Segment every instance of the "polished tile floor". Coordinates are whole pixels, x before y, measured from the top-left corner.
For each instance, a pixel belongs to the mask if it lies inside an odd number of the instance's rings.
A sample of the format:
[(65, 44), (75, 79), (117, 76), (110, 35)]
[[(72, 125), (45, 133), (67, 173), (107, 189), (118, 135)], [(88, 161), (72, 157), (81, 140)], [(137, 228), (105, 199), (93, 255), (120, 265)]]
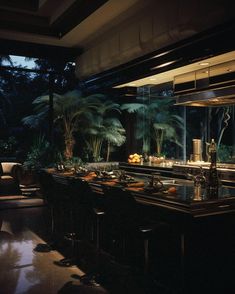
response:
[[(101, 286), (94, 290), (86, 286), (81, 287), (79, 280), (73, 278), (73, 276), (85, 274), (77, 267), (66, 268), (57, 266), (53, 262), (64, 257), (58, 251), (52, 251), (45, 253), (34, 251), (35, 246), (39, 243), (46, 243), (40, 236), (46, 236), (49, 225), (47, 218), (47, 207), (17, 208), (14, 209), (14, 203), (12, 202), (9, 209), (0, 210), (0, 293), (4, 294), (37, 293), (51, 294), (58, 293), (107, 293)], [(68, 290), (71, 285), (76, 286), (78, 291)], [(19, 207), (19, 203), (15, 202), (15, 207)]]
[[(143, 276), (141, 272), (135, 271), (130, 267), (113, 260), (107, 253), (101, 251), (97, 252), (94, 245), (83, 241), (79, 243), (79, 250), (81, 257), (79, 266), (67, 267), (61, 267), (53, 263), (65, 257), (61, 253), (66, 254), (69, 248), (65, 243), (61, 248), (57, 248), (60, 252), (53, 250), (49, 252), (38, 252), (34, 249), (39, 244), (46, 243), (46, 240), (50, 240), (51, 230), (49, 212), (48, 208), (44, 204), (42, 199), (13, 199), (9, 199), (9, 196), (5, 201), (1, 196), (0, 201), (0, 294), (66, 294), (85, 293), (90, 294), (94, 293), (127, 294), (133, 293), (138, 294), (171, 294), (176, 292), (168, 292), (157, 283), (147, 276)], [(100, 279), (96, 279), (94, 283), (81, 282), (78, 277), (84, 275), (85, 271), (90, 272), (98, 272)]]

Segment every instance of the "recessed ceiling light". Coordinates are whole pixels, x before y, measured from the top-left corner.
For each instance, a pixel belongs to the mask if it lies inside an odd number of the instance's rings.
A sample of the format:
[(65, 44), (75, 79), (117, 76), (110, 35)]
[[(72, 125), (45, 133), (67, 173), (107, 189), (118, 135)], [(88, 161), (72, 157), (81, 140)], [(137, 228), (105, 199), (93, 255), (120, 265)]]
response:
[(171, 50), (170, 51), (166, 51), (153, 56), (152, 58), (157, 58), (165, 55), (169, 53)]
[(159, 68), (165, 67), (176, 62), (177, 61), (179, 60), (174, 60), (172, 61), (166, 62), (162, 64), (156, 66), (152, 68), (151, 69), (151, 70)]
[(211, 64), (208, 62), (199, 62), (198, 64), (201, 66), (205, 66)]

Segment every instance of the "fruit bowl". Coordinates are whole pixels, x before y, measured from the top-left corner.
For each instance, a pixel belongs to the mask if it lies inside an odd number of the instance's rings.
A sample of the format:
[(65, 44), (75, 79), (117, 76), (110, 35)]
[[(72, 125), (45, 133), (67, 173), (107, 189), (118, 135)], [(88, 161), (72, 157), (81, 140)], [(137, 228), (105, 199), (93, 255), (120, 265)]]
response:
[(130, 154), (128, 158), (128, 163), (140, 163), (142, 158), (142, 155), (140, 155), (136, 153), (132, 154)]

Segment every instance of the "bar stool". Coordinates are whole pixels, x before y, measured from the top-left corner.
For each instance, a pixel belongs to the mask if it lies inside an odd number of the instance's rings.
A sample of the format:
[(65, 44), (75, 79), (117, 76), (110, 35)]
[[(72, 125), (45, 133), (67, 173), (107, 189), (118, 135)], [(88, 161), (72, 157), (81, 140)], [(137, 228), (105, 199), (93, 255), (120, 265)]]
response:
[(59, 208), (57, 212), (60, 216), (59, 230), (61, 241), (66, 240), (70, 242), (72, 251), (71, 257), (63, 259), (59, 261), (55, 261), (54, 263), (61, 266), (71, 266), (75, 265), (76, 261), (76, 244), (79, 240), (79, 237), (75, 229), (75, 221), (74, 223), (76, 204), (75, 202), (76, 198), (76, 190), (74, 186), (75, 185), (73, 177), (68, 177), (61, 175), (53, 174), (54, 186), (54, 191), (56, 199), (59, 204)]
[[(72, 252), (72, 258), (68, 259), (64, 259), (55, 263), (59, 265), (69, 266), (77, 263), (77, 252), (79, 246), (78, 244), (80, 240), (91, 240), (95, 241), (97, 249), (99, 248), (100, 222), (100, 217), (103, 215), (102, 210), (95, 206), (95, 198), (94, 194), (89, 185), (88, 182), (80, 178), (74, 177), (67, 177), (55, 175), (53, 175), (54, 181), (55, 192), (57, 196), (60, 203), (60, 212), (63, 216), (65, 221), (65, 225), (62, 231), (64, 239), (71, 242)], [(92, 219), (95, 215), (95, 221)]]
[[(105, 213), (104, 209), (96, 207), (93, 207), (93, 211), (95, 218), (95, 240), (96, 248), (99, 249), (100, 249), (100, 233), (101, 221), (103, 218), (105, 214)], [(93, 231), (94, 233), (94, 230)]]
[(54, 195), (54, 183), (52, 175), (44, 170), (41, 170), (39, 174), (39, 178), (40, 188), (44, 201), (49, 210), (49, 217), (50, 227), (49, 236), (46, 238), (49, 238), (47, 244), (41, 243), (43, 244), (37, 244), (37, 245), (34, 249), (35, 251), (46, 252), (50, 251), (54, 249), (56, 245), (56, 215), (55, 210), (56, 212), (56, 203)]
[(105, 211), (104, 205), (102, 201), (100, 201), (99, 196), (99, 195), (103, 195), (103, 192), (101, 187), (94, 184), (88, 184), (88, 190), (87, 195), (89, 195), (90, 202), (89, 203), (91, 219), (92, 219), (91, 230), (91, 240), (95, 243), (96, 249), (100, 250), (101, 244), (101, 230), (102, 220), (104, 219)]
[(94, 231), (92, 218), (94, 203), (94, 197), (89, 185), (88, 182), (80, 178), (74, 178), (73, 183), (71, 186), (71, 191), (73, 206), (72, 205), (73, 213), (74, 227), (74, 231), (78, 233), (80, 237), (80, 239), (91, 240), (92, 240), (93, 232)]
[(163, 231), (168, 228), (168, 224), (161, 222), (152, 222), (147, 218), (142, 215), (138, 205), (134, 197), (130, 192), (119, 187), (109, 186), (105, 186), (103, 189), (106, 203), (105, 218), (106, 229), (106, 234), (115, 240), (120, 240), (122, 243), (122, 253), (125, 257), (125, 243), (128, 238), (134, 238), (138, 239), (143, 240), (144, 253), (143, 255), (144, 259), (144, 263), (143, 270), (146, 275), (149, 269), (149, 243), (152, 237), (158, 233)]

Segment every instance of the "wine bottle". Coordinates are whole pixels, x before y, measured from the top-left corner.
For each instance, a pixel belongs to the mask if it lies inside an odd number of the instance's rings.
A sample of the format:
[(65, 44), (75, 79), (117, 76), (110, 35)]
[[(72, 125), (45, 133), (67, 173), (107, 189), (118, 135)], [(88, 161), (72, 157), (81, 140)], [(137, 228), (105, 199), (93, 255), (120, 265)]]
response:
[(209, 148), (210, 162), (210, 166), (209, 168), (207, 185), (208, 195), (211, 198), (217, 197), (218, 195), (219, 181), (217, 169), (216, 165), (217, 163), (217, 157), (216, 144), (214, 140), (215, 139), (212, 139)]

